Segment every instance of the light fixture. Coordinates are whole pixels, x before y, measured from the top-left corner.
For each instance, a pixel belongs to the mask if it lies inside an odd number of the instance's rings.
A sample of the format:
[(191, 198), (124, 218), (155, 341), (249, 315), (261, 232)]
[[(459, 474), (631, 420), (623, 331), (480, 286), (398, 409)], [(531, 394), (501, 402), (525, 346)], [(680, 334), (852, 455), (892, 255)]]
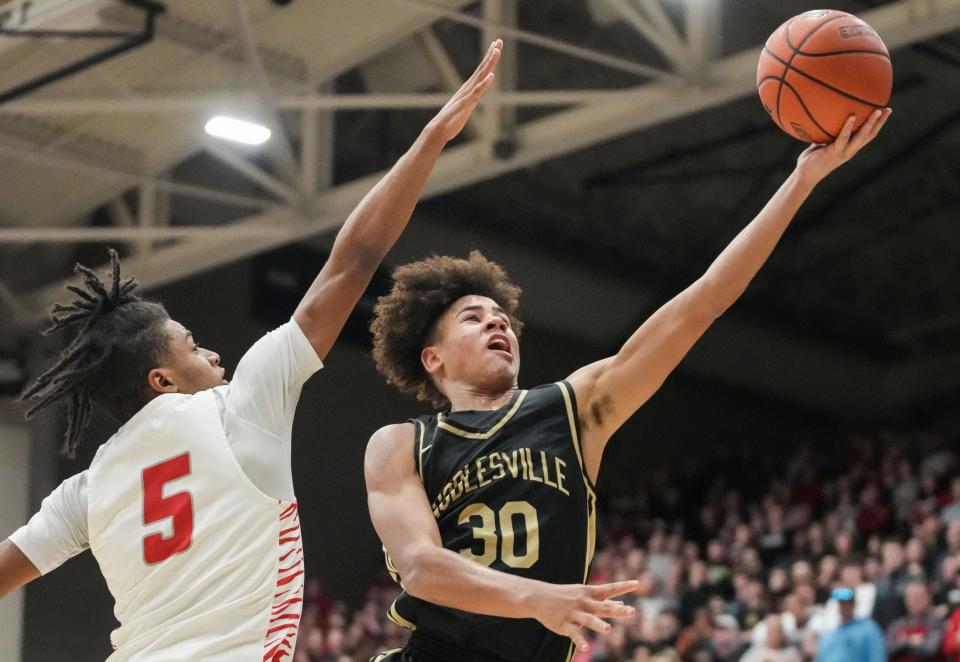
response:
[(267, 127), (259, 124), (222, 115), (217, 115), (209, 120), (205, 126), (205, 130), (208, 134), (218, 137), (250, 145), (260, 145), (270, 138), (271, 132)]

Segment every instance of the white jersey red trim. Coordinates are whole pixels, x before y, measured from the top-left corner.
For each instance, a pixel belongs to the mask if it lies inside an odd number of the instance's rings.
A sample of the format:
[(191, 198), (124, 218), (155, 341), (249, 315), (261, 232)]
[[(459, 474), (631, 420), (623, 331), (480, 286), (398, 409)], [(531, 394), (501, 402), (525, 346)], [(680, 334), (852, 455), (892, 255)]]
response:
[(280, 515), (279, 519), (281, 527), (279, 538), (280, 555), (276, 577), (276, 590), (271, 611), (271, 617), (264, 643), (263, 662), (280, 662), (284, 658), (293, 655), (298, 627), (300, 622), (304, 587), (304, 569), (298, 507), (296, 503), (287, 507)]
[(200, 660), (230, 662), (262, 659), (272, 645), (280, 645), (274, 654), (294, 648), (302, 601), (304, 571), (297, 503), (278, 500), (261, 492), (243, 472), (226, 441), (213, 391), (191, 395), (161, 395), (152, 401), (101, 448), (87, 473), (89, 545), (116, 600), (115, 614), (121, 625), (110, 637), (116, 650), (109, 661)]
[(40, 510), (9, 538), (44, 575), (88, 547), (93, 551), (116, 602), (115, 613), (121, 625), (112, 635), (113, 660), (239, 660), (284, 659), (294, 649), (302, 602), (304, 572), (298, 513), (290, 472), (291, 431), (295, 408), (304, 382), (323, 365), (307, 338), (294, 320), (259, 339), (238, 363), (232, 383), (193, 395), (169, 394), (154, 398), (101, 447), (89, 469), (67, 479), (44, 500)]

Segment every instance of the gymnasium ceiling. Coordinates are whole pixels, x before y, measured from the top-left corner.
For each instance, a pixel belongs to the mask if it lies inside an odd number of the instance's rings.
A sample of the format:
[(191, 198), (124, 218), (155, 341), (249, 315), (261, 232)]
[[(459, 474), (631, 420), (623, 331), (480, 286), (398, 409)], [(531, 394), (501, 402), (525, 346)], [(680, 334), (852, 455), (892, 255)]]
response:
[[(442, 155), (417, 216), (390, 260), (477, 247), (505, 263), (525, 288), (523, 315), (533, 326), (607, 350), (617, 347), (639, 320), (694, 278), (771, 195), (802, 147), (772, 125), (756, 98), (754, 79), (759, 47), (775, 26), (814, 5), (792, 0), (315, 0), (167, 0), (151, 42), (0, 106), (0, 346), (9, 349), (43, 317), (75, 259), (96, 263), (107, 245), (120, 246), (127, 271), (152, 288), (298, 241), (324, 246), (359, 198), (406, 147), (495, 36), (507, 42), (495, 89), (462, 138)], [(739, 305), (713, 329), (684, 364), (687, 371), (825, 411), (877, 415), (952, 395), (960, 388), (960, 156), (960, 0), (840, 1), (832, 6), (860, 15), (877, 29), (892, 51), (895, 70), (894, 117), (874, 146), (827, 181), (804, 208), (785, 241)], [(140, 32), (145, 11), (121, 0), (0, 0), (3, 29)], [(0, 35), (0, 90), (7, 90), (111, 44), (109, 39), (62, 39)], [(257, 118), (275, 130), (263, 149), (238, 148), (204, 135), (203, 124), (216, 111)]]

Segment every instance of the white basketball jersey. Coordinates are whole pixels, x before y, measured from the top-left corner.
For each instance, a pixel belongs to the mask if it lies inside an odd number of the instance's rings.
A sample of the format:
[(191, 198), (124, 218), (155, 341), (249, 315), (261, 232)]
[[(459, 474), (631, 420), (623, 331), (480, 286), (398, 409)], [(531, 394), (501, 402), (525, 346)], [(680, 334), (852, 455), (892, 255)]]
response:
[(147, 662), (199, 660), (231, 662), (292, 659), (301, 610), (304, 572), (297, 503), (273, 499), (256, 488), (241, 468), (227, 442), (213, 391), (204, 391), (194, 395), (166, 394), (152, 400), (100, 448), (87, 473), (89, 542), (116, 603), (114, 612), (121, 625), (110, 636), (115, 650), (109, 660)]

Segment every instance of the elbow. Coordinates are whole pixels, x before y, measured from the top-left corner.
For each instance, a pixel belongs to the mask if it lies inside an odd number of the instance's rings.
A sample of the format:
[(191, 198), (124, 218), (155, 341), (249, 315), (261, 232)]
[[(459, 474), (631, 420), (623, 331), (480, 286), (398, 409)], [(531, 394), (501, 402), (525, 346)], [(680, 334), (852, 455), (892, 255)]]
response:
[(407, 593), (415, 597), (426, 600), (430, 600), (430, 569), (436, 549), (428, 545), (419, 545), (407, 551), (396, 561), (397, 569), (401, 579), (402, 586)]
[(337, 272), (347, 274), (373, 274), (379, 266), (389, 249), (391, 244), (386, 244), (383, 238), (375, 235), (366, 236), (358, 233), (353, 233), (338, 237), (334, 244), (330, 260), (336, 267)]
[(742, 289), (732, 288), (718, 281), (707, 274), (702, 277), (695, 283), (689, 303), (690, 315), (702, 318), (708, 323), (712, 322), (724, 314), (742, 294)]

